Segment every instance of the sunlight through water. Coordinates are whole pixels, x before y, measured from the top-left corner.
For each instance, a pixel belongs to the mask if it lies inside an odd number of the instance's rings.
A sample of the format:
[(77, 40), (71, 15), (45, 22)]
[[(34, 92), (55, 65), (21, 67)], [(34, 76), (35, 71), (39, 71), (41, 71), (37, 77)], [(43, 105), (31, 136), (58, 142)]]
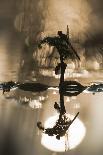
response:
[[(70, 127), (68, 131), (68, 143), (67, 141), (68, 145), (68, 149), (70, 149), (70, 150), (75, 148), (76, 147), (81, 143), (84, 138), (86, 134), (86, 129), (82, 121), (78, 118), (76, 118), (76, 119)], [(59, 152), (64, 152), (65, 150), (65, 136), (61, 137), (60, 140), (57, 140), (55, 136), (48, 136), (48, 135), (43, 133), (42, 136), (41, 140), (41, 144), (48, 149), (52, 151)], [(47, 120), (44, 125), (46, 129), (47, 128), (49, 127), (49, 128), (54, 126), (57, 119), (58, 119), (58, 115), (54, 116), (53, 116), (48, 119)], [(68, 114), (67, 116), (71, 119), (75, 118), (74, 117), (74, 116)]]

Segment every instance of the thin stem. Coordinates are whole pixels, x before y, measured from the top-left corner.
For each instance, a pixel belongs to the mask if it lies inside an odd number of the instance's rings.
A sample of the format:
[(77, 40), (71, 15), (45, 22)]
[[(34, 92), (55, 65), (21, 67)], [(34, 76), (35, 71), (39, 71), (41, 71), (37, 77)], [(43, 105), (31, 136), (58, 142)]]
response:
[(60, 100), (61, 112), (62, 114), (66, 113), (65, 107), (64, 104), (64, 96), (62, 92), (61, 87), (64, 81), (64, 77), (65, 69), (66, 69), (65, 64), (63, 60), (63, 58), (64, 57), (60, 56), (61, 66), (61, 70), (60, 83), (59, 85), (60, 89), (59, 88)]

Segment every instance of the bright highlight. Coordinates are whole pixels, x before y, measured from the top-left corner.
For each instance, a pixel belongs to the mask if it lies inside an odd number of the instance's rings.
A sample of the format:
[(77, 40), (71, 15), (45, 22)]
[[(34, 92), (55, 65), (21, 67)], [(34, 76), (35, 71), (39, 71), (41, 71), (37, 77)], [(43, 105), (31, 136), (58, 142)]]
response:
[[(67, 140), (68, 138), (67, 146), (68, 144), (68, 149), (73, 149), (80, 144), (85, 136), (86, 132), (86, 129), (83, 123), (77, 118), (76, 119), (70, 127), (68, 131), (68, 137)], [(41, 144), (46, 148), (52, 151), (59, 152), (64, 152), (65, 150), (65, 136), (60, 138), (60, 140), (57, 140), (55, 136), (48, 136), (48, 135), (43, 133), (42, 136), (41, 140)], [(44, 125), (46, 129), (47, 128), (49, 127), (49, 128), (54, 126), (57, 119), (58, 119), (58, 115), (51, 117), (46, 121)], [(74, 117), (74, 116), (68, 114), (67, 116), (71, 119), (75, 118)]]

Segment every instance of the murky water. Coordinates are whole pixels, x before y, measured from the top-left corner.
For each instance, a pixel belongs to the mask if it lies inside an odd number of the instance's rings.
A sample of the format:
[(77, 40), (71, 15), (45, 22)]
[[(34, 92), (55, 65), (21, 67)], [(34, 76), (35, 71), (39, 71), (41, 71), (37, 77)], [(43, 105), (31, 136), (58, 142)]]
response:
[[(51, 116), (55, 115), (56, 113), (55, 109), (53, 108), (55, 101), (59, 101), (59, 94), (57, 90), (48, 90), (41, 93), (25, 92), (21, 90), (16, 89), (4, 94), (0, 90), (0, 150), (1, 155), (6, 155), (10, 151), (12, 151), (8, 154), (14, 154), (21, 155), (22, 154), (33, 155), (37, 155), (44, 154), (42, 155), (57, 154), (48, 150), (41, 145), (41, 135), (38, 130), (36, 125), (38, 120), (45, 122), (45, 120)], [(49, 68), (43, 69), (39, 68), (34, 60), (33, 55), (33, 50), (24, 45), (23, 35), (19, 33), (15, 30), (13, 25), (14, 19), (9, 21), (7, 16), (6, 18), (4, 14), (0, 14), (1, 17), (3, 16), (3, 24), (2, 21), (2, 17), (0, 20), (2, 24), (0, 32), (0, 82), (6, 82), (12, 80), (12, 81), (27, 82), (25, 81), (32, 82), (38, 82), (51, 85), (58, 85), (59, 81), (56, 77), (51, 77), (52, 72)], [(65, 105), (68, 113), (75, 115), (79, 110), (80, 114), (79, 117), (84, 124), (86, 128), (86, 134), (84, 139), (80, 145), (75, 149), (61, 154), (80, 155), (99, 155), (103, 154), (103, 133), (102, 135), (103, 127), (103, 102), (102, 104), (103, 95), (102, 93), (98, 93), (94, 95), (92, 94), (83, 93), (75, 97), (65, 97)], [(70, 73), (68, 79), (74, 79), (79, 80), (79, 82), (85, 85), (92, 81), (100, 80), (99, 81), (103, 80), (103, 71), (92, 71), (88, 72), (84, 69), (83, 71), (75, 74)], [(7, 14), (11, 16), (11, 10), (9, 7)], [(45, 75), (50, 75), (47, 77), (43, 76)]]
[[(37, 120), (44, 121), (48, 118), (56, 113), (53, 107), (55, 101), (59, 101), (58, 91), (54, 90), (48, 90), (42, 93), (38, 93), (26, 92), (18, 90), (12, 90), (12, 91), (3, 95), (1, 90), (0, 95), (0, 117), (1, 135), (0, 133), (1, 141), (1, 145), (4, 150), (9, 147), (13, 152), (13, 147), (16, 152), (27, 154), (51, 154), (51, 152), (46, 149), (40, 144), (41, 134), (38, 135), (38, 130), (36, 126)], [(84, 124), (86, 128), (86, 135), (83, 141), (77, 148), (70, 152), (71, 155), (80, 153), (81, 154), (98, 154), (102, 152), (103, 134), (102, 135), (103, 125), (103, 119), (102, 121), (103, 111), (102, 113), (103, 106), (102, 102), (103, 94), (99, 93), (95, 95), (82, 93), (76, 97), (65, 97), (65, 102), (66, 108), (68, 113), (74, 114), (80, 110), (80, 118)], [(9, 81), (11, 80), (16, 81), (22, 81), (20, 82), (27, 81), (36, 81), (40, 82), (41, 78), (43, 83), (48, 83), (51, 85), (57, 85), (59, 81), (58, 79), (48, 77), (44, 77), (38, 74), (37, 76), (35, 73), (35, 67), (33, 63), (33, 55), (22, 47), (20, 42), (17, 43), (17, 39), (13, 43), (13, 47), (11, 43), (8, 43), (9, 49), (5, 44), (5, 38), (3, 41), (1, 37), (0, 60), (0, 82)], [(82, 84), (86, 84), (94, 80), (102, 80), (100, 72), (91, 72), (88, 74), (92, 75), (85, 78), (77, 78)], [(39, 107), (41, 109), (35, 109)], [(94, 75), (96, 75), (95, 77), (94, 79)], [(37, 67), (36, 70), (37, 73)], [(69, 152), (65, 153), (66, 154)]]

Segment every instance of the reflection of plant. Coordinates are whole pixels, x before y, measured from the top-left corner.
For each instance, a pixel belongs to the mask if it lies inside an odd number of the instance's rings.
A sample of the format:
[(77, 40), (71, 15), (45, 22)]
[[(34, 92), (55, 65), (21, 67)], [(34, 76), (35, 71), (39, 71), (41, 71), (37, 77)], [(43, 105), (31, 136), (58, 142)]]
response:
[(79, 83), (80, 82), (74, 81), (64, 81), (64, 83), (62, 84), (60, 88), (62, 92), (64, 95), (65, 96), (76, 96), (80, 94), (82, 92), (88, 87), (86, 86), (84, 86)]
[(19, 83), (11, 81), (7, 82), (5, 82), (0, 84), (0, 89), (4, 90), (3, 91), (3, 95), (5, 92), (9, 92), (11, 89), (16, 88), (19, 86)]
[[(66, 111), (64, 103), (64, 96), (69, 87), (70, 90), (71, 89), (70, 84), (72, 87), (72, 81), (69, 85), (68, 87), (68, 83), (66, 84), (65, 80), (64, 82), (64, 75), (67, 65), (64, 61), (66, 58), (70, 58), (80, 60), (80, 59), (77, 53), (74, 49), (69, 41), (68, 36), (68, 35), (63, 34), (62, 31), (58, 31), (58, 36), (54, 37), (47, 37), (40, 41), (39, 48), (43, 47), (42, 46), (42, 44), (50, 44), (48, 45), (56, 47), (60, 56), (60, 63), (56, 66), (55, 71), (55, 72), (57, 75), (59, 70), (61, 75), (60, 78), (59, 88), (60, 100), (60, 105), (57, 104), (57, 102), (55, 102), (54, 107), (59, 113), (59, 118), (56, 122), (56, 123), (53, 128), (46, 128), (46, 129), (43, 127), (41, 122), (38, 122), (37, 125), (40, 130), (43, 130), (44, 133), (50, 135), (48, 136), (52, 136), (56, 135), (56, 137), (59, 141), (60, 137), (65, 136), (68, 129), (73, 122), (76, 118), (78, 116), (79, 112), (76, 115), (73, 120), (70, 120), (66, 115)], [(77, 86), (81, 87), (79, 88), (83, 87), (82, 85), (78, 84)], [(76, 89), (76, 87), (73, 88)], [(64, 87), (66, 88), (63, 88)]]
[(65, 135), (68, 129), (75, 119), (76, 119), (79, 114), (79, 112), (78, 112), (75, 117), (71, 120), (69, 120), (69, 118), (65, 115), (67, 114), (59, 115), (59, 118), (56, 122), (56, 123), (53, 128), (46, 128), (46, 129), (43, 127), (41, 122), (38, 122), (37, 124), (38, 128), (44, 132), (44, 133), (50, 135), (48, 136), (52, 136), (56, 135), (56, 139), (60, 140), (60, 137), (66, 136)]

